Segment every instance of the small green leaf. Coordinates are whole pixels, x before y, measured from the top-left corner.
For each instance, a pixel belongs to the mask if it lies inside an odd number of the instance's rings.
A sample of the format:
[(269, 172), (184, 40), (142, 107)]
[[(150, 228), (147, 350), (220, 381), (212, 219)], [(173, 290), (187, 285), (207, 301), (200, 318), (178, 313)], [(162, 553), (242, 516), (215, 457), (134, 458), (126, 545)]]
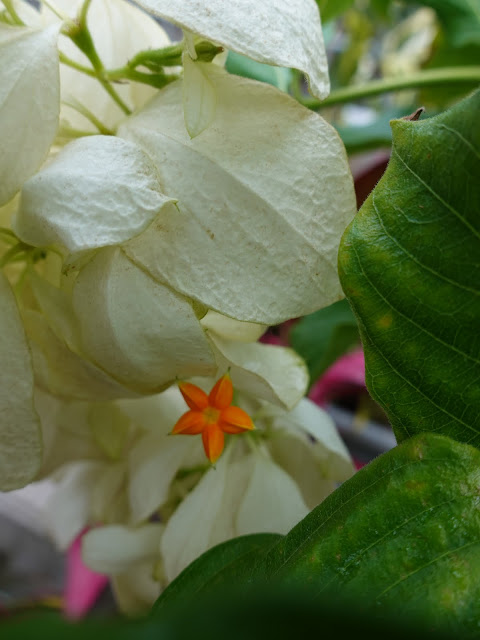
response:
[(367, 388), (385, 410), (400, 441), (421, 431), (433, 431), (480, 446), (480, 335), (478, 331), (480, 314), (480, 127), (480, 91), (450, 110), (433, 118), (417, 122), (398, 120), (392, 123), (394, 141), (391, 161), (383, 177), (345, 233), (340, 247), (339, 262), (342, 285), (357, 317), (365, 350)]
[(355, 598), (367, 609), (373, 609), (376, 617), (388, 616), (400, 610), (407, 620), (419, 619), (436, 628), (467, 634), (477, 634), (480, 620), (480, 515), (479, 504), (480, 482), (480, 453), (477, 449), (434, 434), (424, 434), (411, 439), (375, 460), (345, 483), (314, 510), (266, 555), (266, 577), (274, 583), (280, 581), (288, 585), (303, 585), (313, 593), (316, 601), (322, 602), (325, 597)]
[(218, 589), (224, 586), (245, 582), (260, 563), (259, 558), (283, 537), (279, 534), (267, 533), (242, 536), (217, 545), (203, 554), (186, 568), (168, 587), (157, 600), (152, 610), (152, 614), (158, 614), (168, 607), (186, 602), (191, 602), (198, 593), (204, 594), (213, 589)]
[(325, 370), (351, 347), (355, 345), (359, 340), (357, 324), (354, 316), (347, 301), (343, 300), (304, 317), (294, 326), (290, 333), (290, 340), (293, 347), (302, 357), (306, 361), (312, 382), (318, 379)]

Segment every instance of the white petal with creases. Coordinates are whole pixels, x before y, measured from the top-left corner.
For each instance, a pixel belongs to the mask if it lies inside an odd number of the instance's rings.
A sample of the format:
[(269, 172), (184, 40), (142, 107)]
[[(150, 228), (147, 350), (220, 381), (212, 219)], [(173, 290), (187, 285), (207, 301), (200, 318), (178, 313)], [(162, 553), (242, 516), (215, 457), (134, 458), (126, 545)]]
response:
[(156, 170), (149, 157), (136, 145), (112, 136), (89, 136), (71, 142), (40, 172), (26, 182), (22, 189), (19, 210), (13, 224), (15, 232), (24, 241), (35, 246), (59, 244), (72, 253), (121, 243), (145, 230), (162, 208), (173, 200), (161, 193)]
[(212, 65), (208, 75), (216, 87), (217, 105), (214, 123), (193, 140), (185, 130), (182, 105), (182, 82), (174, 83), (165, 89), (143, 110), (120, 126), (119, 135), (132, 140), (144, 148), (156, 164), (164, 193), (178, 199), (178, 207), (173, 214), (166, 207), (148, 229), (125, 245), (128, 255), (151, 273), (159, 281), (225, 315), (239, 320), (270, 324), (311, 312), (343, 297), (337, 274), (337, 254), (341, 235), (356, 211), (353, 184), (343, 144), (334, 129), (321, 118), (275, 88), (231, 75)]
[(314, 0), (276, 0), (272, 2), (252, 0), (237, 0), (228, 2), (223, 0), (135, 0), (137, 4), (164, 18), (208, 39), (221, 44), (232, 50), (258, 61), (279, 66), (297, 68), (308, 76), (312, 93), (319, 98), (325, 98), (329, 91), (328, 68), (318, 8)]
[(81, 270), (76, 280), (73, 292), (73, 306), (81, 327), (84, 349), (91, 359), (126, 385), (140, 392), (151, 392), (160, 391), (177, 378), (183, 378), (195, 375), (211, 375), (216, 369), (214, 358), (208, 342), (191, 306), (187, 300), (156, 281), (130, 261), (119, 248), (104, 248)]
[(215, 346), (217, 362), (220, 370), (230, 369), (230, 373), (234, 387), (287, 409), (294, 407), (304, 395), (307, 389), (309, 377), (305, 363), (295, 351), (289, 348), (258, 343), (245, 343), (227, 341), (210, 334), (210, 338)]
[(39, 167), (44, 160), (57, 132), (60, 104), (59, 69), (57, 46), (59, 25), (54, 25), (41, 30), (34, 30), (22, 27), (10, 27), (0, 23), (0, 162), (0, 206), (10, 200), (23, 184)]
[(0, 272), (0, 324), (1, 328), (0, 341), (0, 491), (6, 491), (19, 488), (33, 480), (40, 466), (42, 454), (42, 446), (40, 422), (33, 403), (34, 384), (31, 358), (16, 301), (10, 286), (4, 275)]

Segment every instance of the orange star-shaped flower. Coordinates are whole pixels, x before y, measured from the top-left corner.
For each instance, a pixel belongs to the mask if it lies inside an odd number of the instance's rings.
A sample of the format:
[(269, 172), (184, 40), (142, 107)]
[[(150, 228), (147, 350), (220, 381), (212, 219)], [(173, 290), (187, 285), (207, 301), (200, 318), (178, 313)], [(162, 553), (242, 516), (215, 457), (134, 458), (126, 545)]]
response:
[(254, 425), (249, 415), (243, 410), (236, 406), (231, 405), (233, 397), (233, 386), (228, 372), (218, 380), (208, 395), (196, 385), (186, 382), (179, 383), (180, 390), (190, 410), (183, 414), (174, 426), (171, 434), (197, 435), (201, 433), (205, 452), (212, 464), (218, 459), (224, 449), (224, 434), (235, 434), (254, 429)]

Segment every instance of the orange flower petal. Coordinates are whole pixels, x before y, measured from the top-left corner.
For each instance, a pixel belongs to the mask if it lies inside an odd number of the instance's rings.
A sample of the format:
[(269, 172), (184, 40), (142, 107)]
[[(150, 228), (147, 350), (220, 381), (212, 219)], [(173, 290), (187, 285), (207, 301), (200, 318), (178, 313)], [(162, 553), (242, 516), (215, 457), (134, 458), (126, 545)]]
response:
[(184, 382), (180, 382), (178, 385), (181, 392), (189, 408), (194, 411), (201, 411), (207, 407), (209, 403), (208, 395), (201, 389), (192, 383)]
[(217, 425), (214, 423), (206, 426), (206, 427), (203, 431), (202, 436), (203, 444), (206, 455), (212, 464), (214, 464), (221, 454), (224, 447), (224, 434)]
[(237, 434), (247, 430), (254, 430), (254, 423), (248, 414), (240, 408), (235, 406), (230, 406), (222, 411), (218, 424), (222, 431), (229, 434)]
[(196, 411), (189, 411), (182, 415), (173, 428), (171, 434), (174, 435), (178, 434), (195, 435), (202, 433), (206, 426), (207, 422), (202, 412)]
[(233, 398), (233, 386), (231, 380), (230, 375), (227, 373), (218, 380), (210, 392), (208, 397), (210, 405), (220, 410), (225, 409), (230, 406)]

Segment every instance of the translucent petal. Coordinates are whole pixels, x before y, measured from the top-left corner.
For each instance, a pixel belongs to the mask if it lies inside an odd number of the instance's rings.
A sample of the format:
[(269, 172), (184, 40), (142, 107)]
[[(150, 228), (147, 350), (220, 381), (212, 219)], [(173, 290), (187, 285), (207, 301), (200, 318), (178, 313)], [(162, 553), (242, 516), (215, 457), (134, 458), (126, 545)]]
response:
[(86, 565), (97, 572), (112, 575), (116, 575), (126, 572), (140, 563), (149, 560), (153, 562), (158, 554), (158, 546), (164, 525), (150, 523), (135, 529), (119, 525), (102, 526), (94, 528), (85, 534), (82, 541), (82, 558)]
[(203, 132), (212, 122), (215, 116), (216, 104), (216, 95), (215, 88), (208, 76), (208, 67), (204, 65), (200, 65), (193, 61), (188, 54), (183, 54), (184, 71), (183, 94), (183, 101), (185, 124), (187, 130), (190, 137), (193, 138)]
[(152, 393), (160, 391), (178, 378), (186, 378), (195, 375), (211, 375), (216, 369), (213, 353), (191, 305), (187, 300), (170, 289), (160, 284), (135, 265), (117, 248), (104, 248), (81, 270), (75, 282), (73, 293), (73, 306), (80, 325), (84, 350), (91, 360), (128, 387), (143, 393)]
[(321, 464), (325, 477), (335, 482), (341, 482), (349, 478), (354, 470), (350, 455), (338, 433), (332, 418), (323, 410), (308, 399), (304, 399), (290, 412), (278, 413), (274, 420), (274, 427), (285, 429), (291, 433), (303, 432), (314, 438), (315, 442), (313, 446), (312, 453)]
[(0, 491), (6, 491), (19, 488), (33, 480), (40, 467), (42, 454), (42, 442), (40, 422), (34, 407), (34, 384), (31, 357), (15, 298), (6, 277), (0, 272), (0, 360), (1, 364), (0, 371)]
[(230, 368), (231, 377), (235, 388), (286, 408), (291, 408), (302, 398), (306, 391), (308, 384), (308, 372), (305, 364), (301, 357), (291, 349), (258, 343), (248, 344), (228, 341), (209, 335), (216, 348), (216, 358), (220, 369)]
[(42, 170), (24, 184), (18, 212), (13, 223), (14, 230), (22, 240), (35, 246), (58, 244), (66, 248), (70, 253), (121, 243), (145, 230), (163, 207), (173, 201), (161, 193), (156, 170), (150, 159), (138, 146), (112, 136), (88, 136), (71, 142)]
[[(144, 12), (124, 0), (96, 0), (91, 3), (88, 15), (88, 26), (101, 60), (106, 68), (112, 69), (122, 67), (140, 50), (161, 48), (170, 44), (170, 39), (162, 27), (153, 19)], [(60, 70), (62, 100), (70, 101), (72, 97), (88, 108), (108, 127), (114, 127), (126, 115), (106, 92), (97, 80), (66, 65), (61, 65)], [(155, 94), (155, 88), (134, 82), (128, 82), (123, 84), (115, 83), (115, 89), (127, 106), (134, 110), (139, 108)], [(71, 107), (62, 104), (61, 115), (73, 128), (96, 133), (96, 128), (83, 116)], [(59, 49), (76, 62), (87, 66), (91, 64), (69, 38), (60, 36)], [(74, 19), (84, 0), (56, 0), (54, 4), (65, 14)], [(58, 18), (43, 4), (42, 9), (44, 21), (58, 22)]]
[(54, 334), (43, 315), (35, 311), (25, 310), (22, 314), (34, 365), (36, 383), (45, 391), (66, 399), (91, 400), (108, 400), (127, 397), (138, 397), (138, 393), (124, 386), (93, 363), (68, 348), (66, 344)]
[(255, 342), (261, 337), (268, 327), (264, 325), (248, 322), (243, 322), (230, 318), (211, 310), (209, 310), (205, 316), (200, 320), (202, 326), (219, 337), (227, 340), (243, 342)]
[(59, 72), (57, 45), (59, 25), (54, 25), (41, 30), (36, 30), (20, 27), (11, 27), (0, 23), (0, 57), (2, 61), (0, 68), (0, 140), (2, 141), (0, 151), (0, 206), (10, 200), (28, 178), (37, 170), (44, 160), (57, 132), (60, 103)]
[(184, 499), (171, 517), (166, 526), (160, 545), (166, 576), (169, 581), (173, 580), (182, 570), (209, 547), (209, 542), (216, 525), (216, 517), (221, 505), (227, 476), (227, 459), (224, 455), (218, 462), (215, 468), (208, 471), (197, 485)]
[[(136, 524), (149, 517), (164, 504), (167, 499), (171, 483), (192, 449), (202, 448), (197, 439), (189, 438), (169, 438), (165, 434), (149, 433), (141, 437), (133, 447), (129, 456), (129, 481), (128, 488), (131, 518), (131, 523)], [(158, 414), (157, 421), (162, 417)]]
[(156, 164), (164, 193), (179, 200), (174, 215), (163, 213), (149, 228), (126, 245), (127, 254), (160, 281), (211, 309), (235, 319), (271, 325), (313, 311), (342, 297), (337, 271), (337, 256), (340, 237), (356, 211), (353, 185), (343, 145), (336, 132), (319, 115), (307, 110), (291, 98), (272, 87), (230, 75), (213, 65), (208, 74), (217, 91), (217, 106), (214, 124), (191, 141), (185, 129), (182, 114), (182, 82), (171, 83), (149, 105), (119, 128), (119, 135), (135, 141), (145, 149)]
[(314, 0), (275, 0), (275, 2), (259, 2), (255, 0), (236, 0), (232, 3), (221, 0), (191, 0), (187, 2), (180, 0), (135, 0), (137, 4), (151, 11), (155, 14), (208, 39), (221, 44), (227, 48), (264, 63), (299, 69), (308, 75), (312, 93), (319, 98), (325, 98), (329, 90), (328, 69), (318, 9)]
[(269, 532), (285, 534), (302, 519), (307, 515), (308, 509), (298, 487), (290, 476), (272, 461), (262, 455), (258, 455), (250, 482), (238, 511), (236, 521), (236, 531), (238, 536), (252, 533)]
[(154, 579), (152, 570), (153, 564), (151, 560), (136, 564), (127, 572), (112, 577), (111, 583), (115, 596), (116, 601), (121, 610), (128, 615), (137, 616), (143, 614), (148, 614), (153, 604), (160, 594), (161, 586), (158, 581)]
[(89, 461), (72, 464), (66, 471), (58, 488), (52, 495), (46, 507), (46, 524), (57, 545), (64, 551), (90, 521), (90, 507), (91, 493), (103, 468), (102, 463)]

